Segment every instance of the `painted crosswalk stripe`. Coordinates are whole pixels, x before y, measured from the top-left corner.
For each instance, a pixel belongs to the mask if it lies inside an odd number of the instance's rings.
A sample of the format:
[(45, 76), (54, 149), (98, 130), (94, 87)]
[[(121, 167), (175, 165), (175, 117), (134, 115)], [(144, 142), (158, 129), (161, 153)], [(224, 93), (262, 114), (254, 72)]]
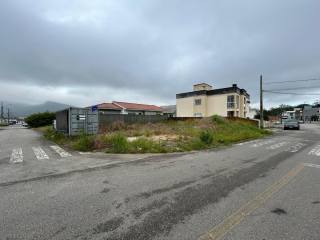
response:
[(320, 169), (320, 165), (309, 163), (304, 163), (304, 167), (305, 166), (311, 167), (318, 168)]
[(305, 146), (308, 144), (305, 143), (298, 143), (294, 145), (289, 147), (286, 151), (289, 152), (293, 153), (297, 152)]
[(250, 144), (252, 144), (257, 143), (262, 141), (260, 140), (250, 140), (252, 141), (243, 142), (236, 144), (236, 145), (240, 146)]
[(275, 140), (266, 140), (268, 141), (259, 142), (252, 145), (251, 147), (260, 147), (265, 145), (270, 144), (275, 142)]
[(311, 151), (307, 154), (312, 155), (320, 156), (320, 145), (317, 145), (316, 147), (311, 150)]
[(49, 157), (41, 147), (32, 147), (32, 149), (37, 159), (40, 160), (49, 159)]
[(15, 148), (17, 149), (13, 149), (12, 152), (11, 156), (10, 157), (10, 162), (13, 163), (22, 163), (23, 161), (23, 157), (22, 148)]
[(72, 156), (71, 154), (65, 151), (65, 150), (58, 146), (54, 145), (53, 146), (49, 146), (63, 158)]
[(277, 143), (272, 145), (268, 147), (267, 148), (267, 149), (272, 150), (274, 150), (282, 147), (283, 146), (288, 144), (288, 142), (279, 142), (281, 143)]

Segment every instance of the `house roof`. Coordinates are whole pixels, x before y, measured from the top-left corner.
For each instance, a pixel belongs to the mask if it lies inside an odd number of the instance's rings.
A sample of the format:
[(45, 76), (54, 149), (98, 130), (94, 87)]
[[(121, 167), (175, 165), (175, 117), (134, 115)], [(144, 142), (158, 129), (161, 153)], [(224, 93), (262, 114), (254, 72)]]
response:
[(122, 108), (112, 103), (102, 103), (97, 105), (98, 107), (98, 109), (107, 109), (118, 110), (122, 110)]
[(194, 96), (207, 95), (215, 95), (233, 93), (237, 93), (243, 95), (244, 95), (248, 98), (250, 98), (250, 96), (246, 91), (245, 89), (241, 89), (239, 88), (235, 85), (231, 86), (233, 87), (222, 88), (218, 89), (206, 90), (195, 91), (182, 93), (176, 94), (176, 99), (190, 97)]
[(114, 104), (128, 110), (133, 110), (150, 111), (163, 112), (163, 110), (162, 108), (155, 105), (142, 104), (134, 103), (123, 102), (119, 102), (113, 101), (115, 102), (111, 102)]
[(131, 110), (146, 111), (161, 112), (165, 111), (162, 108), (154, 105), (143, 104), (124, 102), (120, 102), (114, 101), (111, 103), (102, 103), (97, 105), (98, 109), (113, 110), (117, 110), (121, 111), (122, 109)]

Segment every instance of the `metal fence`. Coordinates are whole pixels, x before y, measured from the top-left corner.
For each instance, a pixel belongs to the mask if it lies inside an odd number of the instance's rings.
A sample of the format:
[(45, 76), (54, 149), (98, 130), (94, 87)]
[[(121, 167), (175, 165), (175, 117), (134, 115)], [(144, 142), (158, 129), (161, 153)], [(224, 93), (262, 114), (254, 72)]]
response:
[(99, 117), (99, 127), (103, 128), (107, 127), (113, 123), (116, 122), (121, 122), (129, 124), (138, 123), (153, 123), (168, 120), (169, 117), (165, 115), (133, 115), (127, 114), (129, 115), (121, 114), (100, 114)]

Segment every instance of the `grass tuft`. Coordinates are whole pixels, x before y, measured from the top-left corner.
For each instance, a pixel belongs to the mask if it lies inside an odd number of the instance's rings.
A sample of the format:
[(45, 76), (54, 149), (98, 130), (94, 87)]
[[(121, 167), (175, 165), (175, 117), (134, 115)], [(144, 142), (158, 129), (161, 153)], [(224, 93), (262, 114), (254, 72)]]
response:
[(207, 130), (208, 131), (204, 131), (200, 132), (200, 136), (199, 136), (201, 141), (207, 145), (208, 145), (212, 144), (213, 140), (213, 136), (212, 132)]

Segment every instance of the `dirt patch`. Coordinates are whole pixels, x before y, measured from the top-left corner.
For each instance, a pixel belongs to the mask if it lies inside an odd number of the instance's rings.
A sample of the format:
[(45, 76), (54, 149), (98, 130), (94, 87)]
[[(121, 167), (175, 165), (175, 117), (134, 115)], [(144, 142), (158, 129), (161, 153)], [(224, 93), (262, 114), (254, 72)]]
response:
[(173, 141), (178, 139), (180, 137), (177, 135), (173, 135), (174, 134), (170, 135), (158, 135), (150, 137), (151, 140), (156, 141)]

